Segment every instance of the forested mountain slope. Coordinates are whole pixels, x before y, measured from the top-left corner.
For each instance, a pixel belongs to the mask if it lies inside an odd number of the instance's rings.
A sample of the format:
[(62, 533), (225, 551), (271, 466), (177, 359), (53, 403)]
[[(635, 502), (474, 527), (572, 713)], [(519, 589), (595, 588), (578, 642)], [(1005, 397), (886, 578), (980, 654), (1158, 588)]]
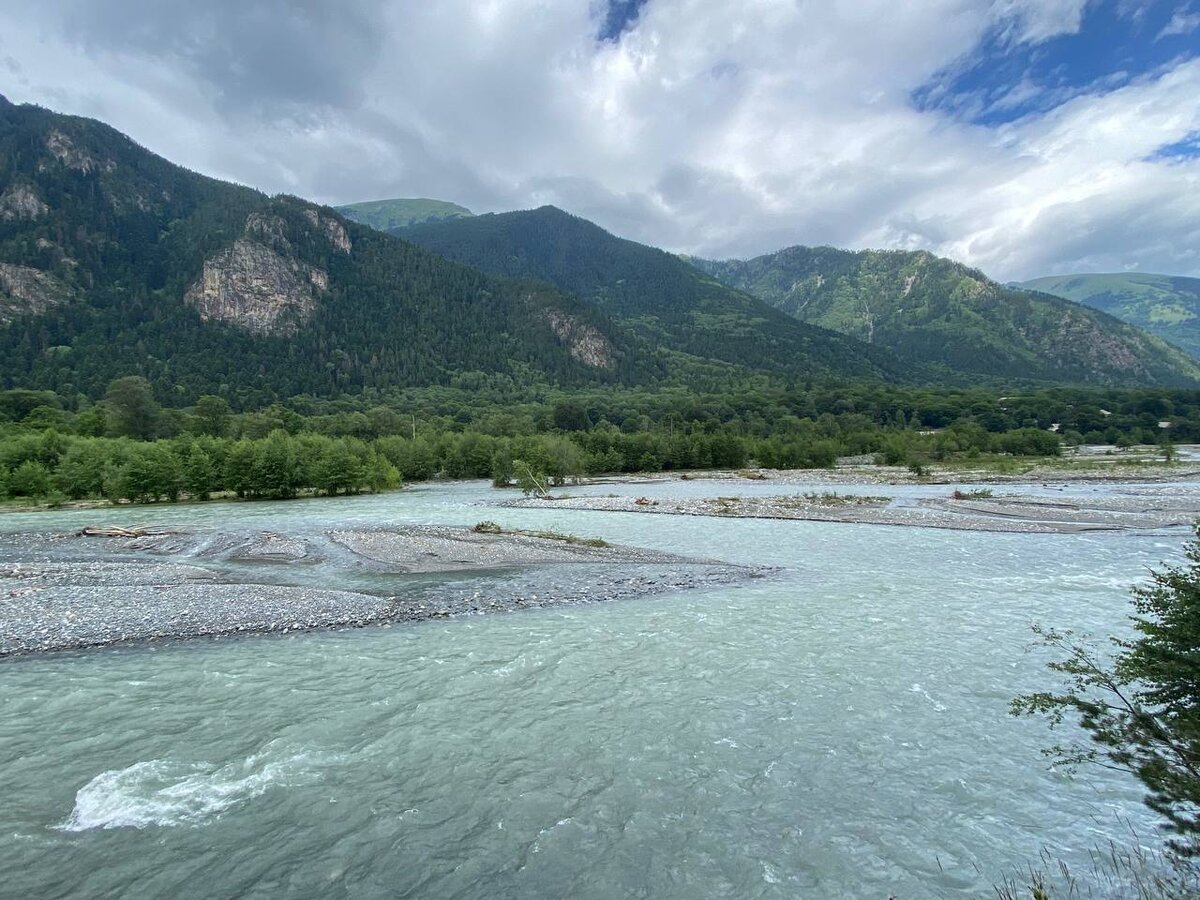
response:
[(1200, 377), (1200, 366), (1179, 349), (1110, 316), (1054, 297), (999, 285), (978, 271), (926, 252), (880, 251), (853, 252), (826, 247), (794, 247), (748, 260), (692, 261), (729, 285), (746, 291), (801, 320), (833, 329), (891, 350), (905, 358), (937, 364), (948, 372), (1102, 385), (1195, 385)]
[(114, 377), (136, 373), (149, 377), (165, 401), (220, 391), (260, 399), (304, 393), (326, 396), (369, 389), (444, 382), (461, 373), (479, 371), (569, 384), (642, 381), (658, 376), (657, 361), (632, 349), (628, 340), (601, 315), (547, 284), (492, 278), (294, 197), (276, 197), (197, 175), (156, 156), (100, 122), (0, 100), (0, 385), (43, 387), (98, 396)]
[(598, 307), (600, 311), (653, 346), (746, 367), (781, 373), (828, 372), (855, 375), (910, 377), (913, 373), (890, 353), (829, 331), (800, 323), (745, 293), (725, 286), (672, 254), (614, 236), (588, 221), (549, 206), (534, 210), (477, 216), (402, 229), (396, 233), (436, 253), (496, 275), (541, 278)]
[(1180, 347), (1196, 358), (1200, 358), (1200, 278), (1192, 278), (1133, 272), (1106, 274), (1085, 274), (1043, 277), (1022, 283), (1017, 287), (1062, 297), (1102, 311), (1154, 334)]

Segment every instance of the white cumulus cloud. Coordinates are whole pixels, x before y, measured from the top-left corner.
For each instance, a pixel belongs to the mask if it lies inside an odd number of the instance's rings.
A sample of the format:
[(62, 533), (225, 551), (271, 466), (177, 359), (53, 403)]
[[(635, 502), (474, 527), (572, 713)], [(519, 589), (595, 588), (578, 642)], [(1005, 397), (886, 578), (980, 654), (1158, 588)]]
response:
[(941, 109), (918, 109), (910, 95), (940, 72), (961, 65), (989, 34), (1032, 46), (1081, 28), (1085, 0), (741, 0), (650, 0), (620, 41), (596, 41), (599, 7), (593, 0), (446, 0), (429, 4), (359, 0), (345, 4), (160, 0), (149, 17), (134, 0), (61, 0), (0, 8), (0, 90), (11, 98), (104, 119), (164, 156), (205, 173), (332, 203), (392, 196), (434, 196), (487, 212), (554, 203), (628, 237), (676, 250), (716, 256), (750, 255), (797, 243), (922, 248), (963, 260), (1003, 279), (1097, 268), (1200, 274), (1200, 161), (1158, 152), (1200, 130), (1200, 63), (1186, 58), (1141, 78), (1072, 95), (1055, 108), (996, 128), (972, 124)]

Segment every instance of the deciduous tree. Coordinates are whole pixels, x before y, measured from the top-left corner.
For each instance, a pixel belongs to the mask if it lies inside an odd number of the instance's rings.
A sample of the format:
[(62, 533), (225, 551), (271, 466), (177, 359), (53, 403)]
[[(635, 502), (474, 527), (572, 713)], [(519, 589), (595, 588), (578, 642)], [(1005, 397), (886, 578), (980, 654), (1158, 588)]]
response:
[(1062, 633), (1039, 629), (1044, 640), (1067, 655), (1050, 666), (1064, 681), (1058, 692), (1039, 692), (1017, 698), (1013, 703), (1014, 714), (1046, 714), (1054, 726), (1072, 718), (1092, 740), (1050, 750), (1060, 764), (1094, 762), (1134, 773), (1147, 789), (1147, 804), (1164, 817), (1175, 836), (1172, 847), (1184, 856), (1200, 856), (1200, 526), (1186, 550), (1187, 564), (1153, 572), (1151, 585), (1133, 589), (1135, 639), (1113, 639), (1116, 655), (1110, 663), (1099, 650)]

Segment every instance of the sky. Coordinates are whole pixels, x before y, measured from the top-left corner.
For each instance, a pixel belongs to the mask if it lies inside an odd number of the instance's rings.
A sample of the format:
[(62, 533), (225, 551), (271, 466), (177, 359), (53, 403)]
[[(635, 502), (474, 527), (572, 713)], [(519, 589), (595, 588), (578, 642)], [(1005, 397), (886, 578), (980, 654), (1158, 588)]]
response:
[(188, 168), (263, 189), (335, 204), (390, 197), (435, 197), (484, 213), (554, 204), (629, 238), (675, 251), (720, 258), (752, 256), (796, 244), (931, 250), (1007, 281), (1070, 272), (1134, 270), (1200, 276), (1200, 0), (365, 0), (8, 0), (0, 5), (0, 91), (11, 100), (103, 119), (148, 148)]

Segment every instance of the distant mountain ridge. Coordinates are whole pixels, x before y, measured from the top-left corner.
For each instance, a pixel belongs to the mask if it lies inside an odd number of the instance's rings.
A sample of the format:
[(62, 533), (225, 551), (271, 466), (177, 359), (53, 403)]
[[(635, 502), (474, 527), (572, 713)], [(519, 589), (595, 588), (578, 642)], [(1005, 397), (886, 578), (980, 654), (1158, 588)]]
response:
[[(164, 401), (190, 402), (200, 394), (221, 393), (250, 406), (304, 393), (324, 398), (434, 384), (536, 383), (556, 386), (698, 384), (719, 392), (736, 379), (933, 381), (994, 377), (1116, 384), (1197, 384), (1200, 368), (1177, 350), (1105, 315), (1049, 296), (1007, 290), (966, 269), (925, 254), (866, 256), (825, 249), (808, 282), (782, 271), (790, 297), (807, 284), (802, 307), (780, 309), (754, 278), (742, 291), (729, 271), (759, 273), (751, 263), (704, 263), (718, 278), (672, 254), (613, 236), (596, 225), (551, 207), (523, 212), (456, 217), (401, 228), (404, 239), (350, 220), (331, 208), (207, 178), (174, 165), (100, 122), (0, 99), (0, 387), (33, 387), (98, 397), (111, 379), (134, 373), (149, 377)], [(825, 306), (831, 317), (805, 322), (795, 312)], [(399, 213), (386, 202), (374, 211), (393, 221)], [(869, 306), (865, 330), (852, 313)], [(454, 207), (434, 200), (418, 212)], [(1008, 330), (994, 328), (1000, 308)], [(891, 316), (888, 299), (905, 300)]]
[(833, 372), (866, 377), (906, 378), (912, 374), (887, 349), (875, 348), (825, 329), (798, 322), (746, 293), (726, 287), (673, 254), (614, 236), (595, 224), (548, 205), (537, 209), (459, 219), (406, 228), (399, 235), (444, 257), (499, 276), (542, 279), (588, 303), (645, 344), (677, 358), (681, 353), (697, 359), (711, 359), (737, 366), (789, 375)]
[(351, 220), (378, 230), (392, 233), (412, 225), (425, 224), (450, 219), (470, 217), (474, 215), (471, 210), (451, 202), (425, 198), (396, 198), (355, 203), (334, 207), (338, 212)]
[(1196, 358), (1200, 358), (1200, 278), (1129, 272), (1130, 273), (1083, 274), (1043, 277), (1020, 283), (1019, 287), (1062, 297), (1102, 311), (1145, 330), (1177, 345)]
[(1200, 365), (1174, 346), (1102, 312), (1045, 294), (1000, 285), (976, 270), (923, 251), (849, 251), (826, 247), (794, 247), (748, 260), (691, 261), (725, 283), (756, 296), (800, 320), (827, 327), (891, 350), (907, 360), (940, 366), (944, 371), (988, 376), (1109, 385), (1151, 384), (1193, 387), (1200, 379)]

